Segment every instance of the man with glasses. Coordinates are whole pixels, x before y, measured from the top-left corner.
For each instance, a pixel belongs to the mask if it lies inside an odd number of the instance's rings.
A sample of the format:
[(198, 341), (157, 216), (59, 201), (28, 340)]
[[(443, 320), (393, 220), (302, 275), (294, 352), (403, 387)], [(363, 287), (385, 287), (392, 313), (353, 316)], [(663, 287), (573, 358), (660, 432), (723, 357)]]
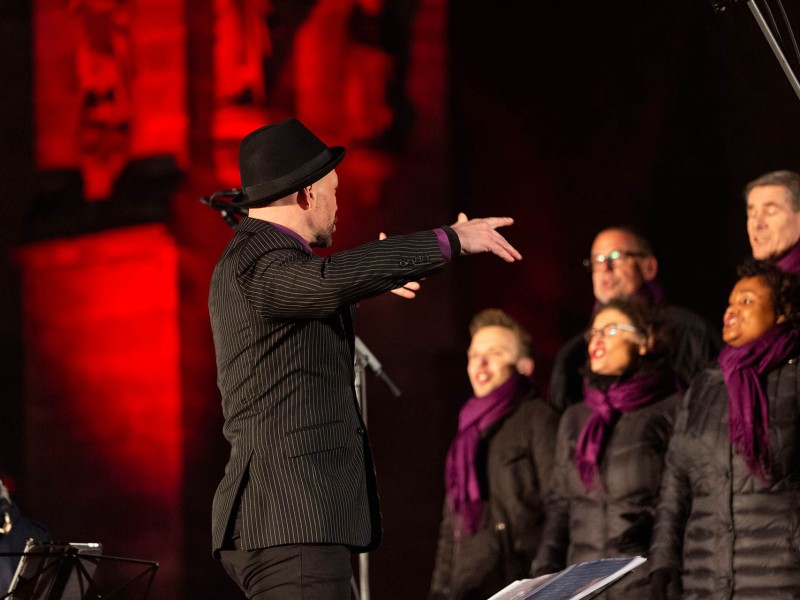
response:
[[(600, 231), (593, 241), (589, 258), (584, 260), (584, 264), (591, 273), (595, 301), (594, 313), (611, 300), (636, 298), (661, 307), (671, 338), (670, 363), (685, 385), (714, 358), (722, 347), (722, 342), (718, 329), (701, 316), (685, 308), (665, 302), (663, 289), (657, 280), (658, 263), (646, 238), (628, 226), (617, 226)], [(551, 377), (549, 400), (559, 411), (582, 399), (582, 383), (581, 368), (586, 364), (587, 344), (580, 332), (567, 341), (555, 356)]]

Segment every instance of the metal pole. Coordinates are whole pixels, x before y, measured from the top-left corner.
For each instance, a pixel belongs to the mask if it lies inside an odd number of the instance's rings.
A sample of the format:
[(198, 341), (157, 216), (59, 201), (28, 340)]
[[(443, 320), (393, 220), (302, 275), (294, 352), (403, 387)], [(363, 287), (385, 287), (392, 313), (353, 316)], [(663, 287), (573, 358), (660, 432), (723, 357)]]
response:
[[(355, 358), (354, 362), (355, 370), (355, 388), (362, 419), (366, 427), (367, 421), (366, 367), (370, 367), (373, 371), (387, 386), (395, 396), (400, 396), (401, 392), (384, 371), (380, 363), (359, 337), (355, 335)], [(369, 582), (368, 553), (360, 553), (359, 558), (360, 597), (356, 600), (369, 600)], [(355, 588), (354, 581), (351, 581), (352, 587)]]
[(793, 72), (782, 51), (774, 35), (768, 26), (760, 10), (756, 5), (754, 0), (748, 0), (747, 3), (759, 26), (765, 36), (777, 59), (780, 65), (787, 77), (798, 98), (800, 98), (800, 83)]
[[(367, 413), (366, 380), (365, 371), (367, 363), (366, 357), (356, 350), (355, 357), (355, 386), (357, 397), (362, 419), (365, 425), (367, 424)], [(368, 553), (359, 553), (359, 596), (357, 600), (369, 600), (369, 558)]]

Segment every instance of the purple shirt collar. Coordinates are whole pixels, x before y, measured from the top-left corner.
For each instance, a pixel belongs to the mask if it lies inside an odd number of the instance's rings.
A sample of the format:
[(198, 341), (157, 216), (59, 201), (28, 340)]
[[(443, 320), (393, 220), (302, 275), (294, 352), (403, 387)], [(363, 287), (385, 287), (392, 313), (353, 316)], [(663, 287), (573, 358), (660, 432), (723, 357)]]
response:
[(786, 251), (781, 257), (777, 259), (777, 265), (782, 271), (792, 273), (800, 272), (800, 241), (799, 241)]
[(287, 227), (277, 223), (269, 221), (266, 221), (275, 228), (280, 231), (295, 238), (302, 243), (309, 252), (313, 252), (307, 240), (306, 240), (295, 231)]

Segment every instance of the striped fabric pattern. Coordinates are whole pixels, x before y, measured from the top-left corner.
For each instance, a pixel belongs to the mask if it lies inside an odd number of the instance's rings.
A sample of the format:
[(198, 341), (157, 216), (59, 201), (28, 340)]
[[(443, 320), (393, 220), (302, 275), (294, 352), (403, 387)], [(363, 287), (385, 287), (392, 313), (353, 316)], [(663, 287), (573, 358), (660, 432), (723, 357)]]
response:
[(375, 478), (365, 427), (359, 413), (354, 382), (354, 303), (440, 271), (445, 263), (435, 233), (430, 230), (373, 242), (323, 258), (312, 253), (296, 239), (261, 220), (243, 217), (215, 269), (210, 285), (209, 308), (217, 360), (218, 381), (225, 421), (223, 432), (231, 447), (230, 458), (214, 498), (212, 510), (212, 543), (215, 554), (222, 546), (240, 498), (242, 514), (241, 544), (244, 550), (294, 543), (338, 543), (365, 550), (375, 546), (380, 538), (380, 519)]

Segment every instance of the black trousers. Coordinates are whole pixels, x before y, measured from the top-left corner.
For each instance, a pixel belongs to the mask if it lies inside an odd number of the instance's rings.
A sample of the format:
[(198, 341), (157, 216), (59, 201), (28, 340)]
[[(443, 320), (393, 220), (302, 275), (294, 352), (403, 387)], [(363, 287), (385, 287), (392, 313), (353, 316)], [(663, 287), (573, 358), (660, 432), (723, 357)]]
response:
[(231, 541), (234, 549), (221, 550), (220, 557), (223, 567), (250, 600), (351, 600), (350, 580), (352, 576), (351, 551), (347, 546), (331, 544), (320, 545), (300, 544), (278, 546), (247, 551), (241, 549), (239, 535), (241, 515), (237, 515)]

